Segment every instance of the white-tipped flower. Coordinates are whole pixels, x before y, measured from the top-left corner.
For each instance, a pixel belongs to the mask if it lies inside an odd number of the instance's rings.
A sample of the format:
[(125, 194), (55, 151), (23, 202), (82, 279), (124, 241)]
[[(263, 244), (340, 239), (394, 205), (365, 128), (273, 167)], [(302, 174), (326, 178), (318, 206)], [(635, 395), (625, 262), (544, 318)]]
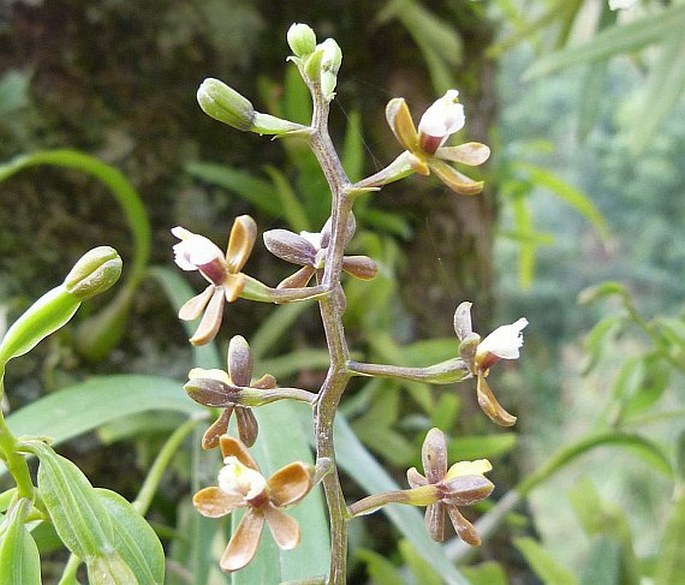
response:
[(459, 91), (455, 90), (448, 90), (445, 95), (434, 102), (425, 112), (421, 118), (418, 127), (419, 136), (427, 136), (439, 139), (439, 146), (443, 145), (449, 136), (463, 128), (465, 124), (465, 120), (464, 107), (458, 100)]
[(502, 359), (517, 359), (520, 354), (519, 350), (523, 344), (523, 336), (522, 331), (528, 324), (527, 318), (521, 318), (511, 324), (500, 326), (483, 339), (478, 346), (476, 353), (476, 363), (490, 354)]
[(201, 268), (213, 262), (224, 260), (224, 254), (221, 249), (206, 237), (193, 233), (183, 227), (177, 226), (171, 229), (171, 233), (182, 241), (173, 246), (174, 258), (175, 263), (184, 271), (192, 271), (199, 270), (202, 272)]
[(611, 10), (619, 10), (628, 9), (634, 6), (637, 2), (637, 0), (609, 0), (609, 6)]

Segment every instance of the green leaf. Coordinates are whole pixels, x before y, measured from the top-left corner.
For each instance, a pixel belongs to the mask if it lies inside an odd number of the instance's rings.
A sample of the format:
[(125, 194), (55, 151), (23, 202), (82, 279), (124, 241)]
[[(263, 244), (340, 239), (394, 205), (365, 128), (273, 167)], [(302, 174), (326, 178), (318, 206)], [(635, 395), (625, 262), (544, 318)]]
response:
[(462, 571), (472, 585), (508, 585), (508, 580), (506, 574), (500, 565), (494, 561), (488, 561), (475, 566), (463, 567)]
[(685, 556), (683, 552), (685, 548), (685, 497), (680, 496), (674, 505), (663, 535), (661, 546), (658, 556), (656, 573), (654, 580), (655, 585), (682, 585), (685, 572)]
[(203, 412), (203, 408), (192, 401), (183, 391), (181, 382), (157, 376), (132, 375), (96, 377), (50, 394), (11, 414), (7, 420), (10, 430), (16, 435), (43, 435), (48, 429), (54, 443), (59, 443), (95, 429), (118, 418), (152, 410), (170, 410), (191, 415)]
[(249, 342), (255, 361), (257, 361), (274, 349), (275, 344), (288, 332), (301, 314), (312, 306), (307, 303), (292, 303), (284, 305), (277, 306), (266, 319), (261, 322), (258, 328), (250, 338)]
[(411, 570), (417, 581), (423, 585), (442, 585), (443, 581), (439, 574), (433, 570), (432, 566), (422, 557), (418, 554), (408, 541), (403, 539), (399, 543), (399, 549), (405, 562)]
[(578, 294), (577, 302), (582, 305), (589, 304), (598, 300), (613, 296), (618, 296), (625, 300), (630, 296), (624, 284), (612, 281), (606, 281), (597, 285), (591, 286), (584, 289)]
[(431, 417), (430, 427), (436, 427), (442, 429), (449, 429), (453, 427), (461, 407), (461, 397), (455, 393), (448, 390), (441, 393), (438, 399), (434, 410)]
[(37, 479), (40, 496), (54, 526), (62, 541), (71, 552), (86, 562), (89, 578), (92, 585), (133, 585), (139, 583), (132, 571), (114, 548), (114, 531), (112, 522), (93, 487), (85, 476), (75, 464), (56, 453), (44, 443), (33, 441), (28, 447), (40, 460)]
[(515, 546), (525, 558), (530, 567), (541, 580), (547, 585), (577, 585), (577, 581), (573, 574), (559, 564), (538, 542), (531, 538), (515, 538), (513, 542)]
[(516, 162), (516, 168), (522, 170), (528, 175), (529, 179), (536, 187), (545, 188), (555, 194), (588, 220), (594, 227), (605, 242), (609, 240), (609, 230), (605, 219), (599, 210), (588, 196), (568, 183), (560, 177), (550, 171), (532, 163)]
[(163, 548), (155, 532), (145, 520), (126, 499), (111, 490), (95, 488), (95, 492), (107, 512), (112, 523), (113, 531), (113, 543), (116, 550), (141, 584), (163, 584), (165, 571), (165, 557)]
[(382, 555), (374, 551), (367, 549), (356, 549), (355, 556), (365, 564), (366, 570), (370, 578), (373, 585), (401, 585), (406, 582), (399, 570), (388, 560)]
[[(162, 266), (150, 267), (149, 272), (159, 283), (171, 304), (175, 312), (189, 299), (196, 295), (179, 272)], [(225, 359), (220, 359), (216, 344), (213, 342), (202, 346), (192, 346), (194, 366), (208, 369), (224, 367)], [(194, 332), (194, 324), (183, 320), (182, 324), (189, 338)]]
[(112, 525), (90, 482), (75, 464), (54, 452), (51, 448), (42, 443), (33, 442), (30, 449), (40, 460), (38, 475), (38, 487), (43, 502), (60, 537), (69, 550), (77, 556), (86, 560), (103, 555), (110, 551), (113, 538)]
[(581, 585), (622, 585), (621, 579), (621, 568), (622, 556), (621, 545), (614, 540), (605, 536), (599, 536), (593, 540), (590, 546), (590, 550), (583, 569), (581, 580)]
[(354, 110), (348, 114), (344, 141), (341, 156), (341, 161), (344, 168), (349, 179), (353, 183), (361, 179), (364, 168), (364, 144), (362, 130), (361, 114), (358, 110)]
[(296, 350), (287, 354), (263, 360), (263, 366), (267, 372), (273, 375), (277, 378), (286, 377), (295, 373), (303, 369), (324, 370), (328, 368), (330, 361), (330, 356), (327, 350), (323, 350), (305, 349), (306, 350)]
[(271, 182), (264, 179), (254, 177), (251, 173), (236, 170), (217, 163), (196, 161), (186, 164), (185, 169), (189, 174), (202, 181), (222, 187), (237, 195), (250, 203), (262, 212), (272, 217), (281, 217), (283, 212), (278, 199), (274, 194)]
[(655, 469), (669, 478), (673, 477), (673, 471), (670, 461), (663, 448), (655, 442), (636, 434), (611, 431), (588, 436), (583, 439), (562, 448), (544, 465), (528, 476), (517, 486), (516, 490), (521, 496), (525, 496), (533, 489), (575, 459), (598, 447), (607, 446), (620, 447), (632, 451)]
[(680, 35), (685, 27), (685, 6), (679, 5), (674, 5), (658, 14), (649, 15), (625, 25), (611, 27), (594, 36), (590, 41), (580, 46), (567, 48), (561, 51), (549, 54), (536, 61), (524, 74), (524, 79), (528, 80), (546, 75), (572, 65), (584, 62), (607, 59), (615, 55), (638, 50), (648, 45), (659, 42), (673, 35)]
[(612, 339), (622, 330), (626, 322), (626, 317), (623, 315), (612, 315), (602, 319), (589, 331), (584, 340), (585, 350), (588, 355), (586, 360), (582, 367), (582, 373), (587, 374), (591, 369), (595, 367), (604, 354), (607, 347), (610, 347)]
[(29, 500), (23, 498), (15, 503), (6, 521), (6, 530), (0, 539), (0, 584), (5, 585), (41, 585), (40, 559), (37, 546), (25, 524), (25, 517), (31, 505)]
[(266, 166), (265, 171), (269, 176), (273, 184), (272, 191), (280, 200), (280, 207), (285, 218), (291, 230), (299, 233), (301, 231), (311, 231), (310, 223), (304, 208), (284, 174), (276, 168), (271, 166)]
[(516, 446), (517, 440), (517, 434), (512, 432), (505, 432), (497, 434), (476, 436), (460, 436), (449, 441), (448, 446), (448, 457), (449, 461), (474, 460), (484, 458), (493, 458), (504, 455), (509, 452)]
[[(626, 127), (629, 137), (629, 148), (634, 156), (638, 156), (648, 150), (658, 128), (673, 110), (682, 95), (685, 88), (685, 36), (681, 32), (665, 38), (661, 54), (654, 68), (650, 73), (646, 90), (639, 107), (642, 119), (640, 124), (631, 124)], [(685, 18), (681, 22), (685, 24)]]

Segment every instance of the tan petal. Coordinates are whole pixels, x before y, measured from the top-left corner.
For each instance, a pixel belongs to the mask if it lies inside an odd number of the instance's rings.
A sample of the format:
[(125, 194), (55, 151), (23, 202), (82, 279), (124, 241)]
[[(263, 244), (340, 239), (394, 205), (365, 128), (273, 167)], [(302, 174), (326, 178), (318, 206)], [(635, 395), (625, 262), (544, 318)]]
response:
[(251, 383), (251, 387), (257, 389), (272, 389), (277, 387), (277, 380), (273, 375), (269, 374), (265, 374), (257, 380), (255, 382)]
[(459, 511), (456, 506), (447, 506), (447, 511), (455, 531), (464, 542), (473, 546), (478, 546), (482, 543), (480, 537), (476, 529)]
[(223, 435), (220, 439), (220, 446), (223, 458), (234, 456), (244, 465), (258, 471), (259, 467), (247, 450), (244, 444), (239, 440), (227, 435)]
[(231, 303), (238, 299), (245, 286), (245, 278), (244, 274), (240, 273), (238, 274), (227, 274), (222, 281), (222, 286), (227, 302)]
[(252, 354), (248, 343), (245, 338), (239, 335), (235, 335), (231, 339), (229, 343), (227, 362), (228, 362), (228, 372), (232, 382), (237, 386), (246, 387), (250, 385), (254, 365)]
[(197, 346), (206, 344), (212, 341), (216, 336), (220, 327), (223, 315), (224, 297), (223, 289), (219, 288), (215, 288), (211, 298), (205, 310), (204, 315), (194, 335), (189, 339), (190, 343)]
[(436, 158), (432, 158), (427, 165), (443, 183), (454, 192), (464, 195), (476, 195), (483, 191), (484, 181), (475, 181), (455, 169), (446, 163)]
[(388, 102), (385, 112), (387, 121), (393, 133), (402, 146), (406, 149), (412, 151), (416, 150), (418, 145), (418, 134), (409, 109), (404, 98), (394, 98)]
[(431, 428), (427, 434), (424, 440), (422, 448), (422, 462), (428, 483), (435, 484), (442, 481), (447, 471), (447, 446), (444, 433), (439, 428)]
[(418, 471), (414, 466), (408, 470), (406, 474), (408, 482), (411, 488), (421, 487), (427, 485), (428, 483), (427, 479), (421, 474)]
[(267, 484), (270, 490), (270, 496), (275, 506), (283, 507), (294, 503), (300, 500), (308, 493), (311, 488), (311, 474), (308, 466), (300, 462), (294, 462), (277, 471), (267, 480)]
[(179, 310), (178, 315), (179, 319), (186, 321), (196, 320), (202, 313), (210, 299), (215, 288), (211, 283), (203, 292), (188, 300)]
[(415, 172), (423, 176), (430, 176), (430, 170), (429, 166), (424, 157), (419, 157), (413, 153), (409, 153), (407, 159), (410, 166)]
[(282, 550), (291, 550), (296, 547), (300, 540), (300, 531), (299, 526), (296, 520), (272, 506), (268, 504), (264, 509), (264, 513), (268, 525), (276, 543)]
[(285, 288), (303, 288), (309, 283), (312, 277), (316, 273), (316, 269), (311, 266), (305, 266), (296, 272), (283, 280), (276, 286), (280, 289)]
[(241, 507), (245, 506), (245, 501), (243, 496), (238, 493), (232, 493), (226, 492), (215, 486), (210, 486), (199, 491), (193, 497), (193, 503), (198, 512), (204, 516), (212, 518), (216, 518), (224, 516)]
[(443, 503), (439, 502), (428, 506), (427, 506), (424, 519), (428, 533), (433, 540), (437, 542), (443, 542), (445, 539), (444, 529), (445, 521), (445, 507)]
[(477, 396), (479, 405), (484, 413), (494, 422), (501, 426), (508, 427), (512, 426), (516, 423), (517, 417), (510, 414), (500, 405), (489, 386), (483, 374), (479, 374), (477, 380)]
[(235, 274), (239, 273), (242, 269), (247, 261), (252, 251), (257, 235), (257, 226), (253, 218), (248, 215), (242, 215), (235, 219), (229, 238), (226, 256), (226, 260), (229, 271)]
[(239, 436), (242, 442), (248, 447), (252, 447), (256, 441), (259, 429), (257, 420), (251, 408), (239, 406), (236, 409), (236, 418)]
[(375, 261), (366, 256), (347, 256), (343, 258), (342, 265), (343, 270), (350, 275), (362, 280), (371, 280), (378, 274), (378, 267)]
[(438, 149), (435, 154), (438, 158), (471, 166), (476, 166), (485, 162), (490, 157), (490, 148), (483, 144), (475, 142), (469, 142), (457, 146), (443, 147)]
[(202, 448), (206, 450), (214, 449), (219, 446), (220, 437), (227, 432), (228, 426), (233, 410), (234, 406), (229, 406), (224, 409), (219, 417), (207, 430), (204, 434), (202, 440)]
[(241, 520), (228, 545), (221, 559), (220, 564), (221, 568), (225, 571), (230, 572), (236, 571), (243, 568), (254, 558), (260, 538), (264, 523), (264, 516), (260, 513), (256, 512), (252, 510), (248, 510)]

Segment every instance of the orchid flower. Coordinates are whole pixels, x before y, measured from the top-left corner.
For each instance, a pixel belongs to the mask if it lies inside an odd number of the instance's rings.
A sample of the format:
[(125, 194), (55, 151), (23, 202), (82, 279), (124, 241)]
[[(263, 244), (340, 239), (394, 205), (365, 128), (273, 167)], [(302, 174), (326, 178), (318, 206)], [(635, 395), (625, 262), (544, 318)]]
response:
[(228, 572), (236, 571), (246, 566), (254, 558), (264, 525), (268, 525), (276, 543), (281, 550), (290, 550), (296, 547), (300, 539), (300, 529), (296, 520), (280, 510), (298, 502), (308, 494), (312, 486), (312, 474), (310, 466), (300, 462), (295, 462), (285, 466), (266, 479), (242, 442), (224, 434), (219, 440), (224, 464), (218, 475), (218, 485), (204, 488), (194, 495), (193, 504), (202, 515), (211, 518), (219, 518), (242, 508), (246, 510), (231, 538), (220, 561), (221, 568)]
[(470, 302), (463, 302), (457, 307), (454, 317), (454, 329), (461, 343), (459, 349), (461, 356), (468, 365), (472, 375), (477, 376), (477, 395), (479, 404), (484, 413), (495, 422), (503, 426), (513, 426), (516, 421), (516, 417), (507, 412), (498, 402), (486, 380), (490, 368), (502, 359), (512, 360), (518, 359), (523, 342), (522, 330), (529, 324), (526, 318), (521, 318), (511, 324), (500, 326), (483, 339), (472, 330), (470, 310), (472, 305)]
[(173, 246), (176, 264), (185, 271), (198, 271), (210, 283), (203, 292), (187, 301), (180, 309), (178, 315), (181, 320), (193, 320), (204, 314), (195, 334), (189, 340), (194, 345), (203, 345), (212, 341), (216, 336), (222, 320), (224, 302), (234, 302), (241, 294), (245, 285), (245, 277), (241, 271), (250, 256), (256, 239), (257, 227), (253, 219), (246, 214), (235, 219), (229, 238), (226, 255), (208, 238), (191, 232), (180, 226), (174, 227), (171, 233), (182, 241)]
[(406, 150), (400, 157), (408, 158), (409, 164), (414, 171), (427, 177), (432, 172), (448, 187), (457, 193), (465, 195), (474, 195), (480, 193), (484, 185), (482, 181), (475, 181), (455, 169), (445, 161), (454, 162), (471, 166), (480, 165), (488, 159), (491, 150), (485, 145), (474, 142), (466, 143), (456, 146), (444, 146), (449, 137), (463, 128), (465, 124), (464, 106), (458, 100), (459, 91), (451, 89), (426, 110), (419, 123), (417, 130), (404, 98), (393, 98), (386, 107), (386, 118), (394, 134), (400, 143)]

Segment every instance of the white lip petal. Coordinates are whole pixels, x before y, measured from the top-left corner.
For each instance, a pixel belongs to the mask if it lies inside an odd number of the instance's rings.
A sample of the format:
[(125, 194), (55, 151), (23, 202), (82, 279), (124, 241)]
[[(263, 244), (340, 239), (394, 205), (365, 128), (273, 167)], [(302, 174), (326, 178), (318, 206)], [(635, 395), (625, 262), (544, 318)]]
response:
[(247, 501), (257, 496), (265, 490), (267, 485), (266, 479), (259, 472), (244, 465), (234, 456), (229, 456), (224, 460), (225, 465), (220, 471), (218, 477), (218, 484), (221, 489), (226, 492), (241, 493)]
[(175, 255), (174, 261), (180, 268), (186, 271), (198, 270), (198, 267), (206, 264), (218, 259), (223, 259), (223, 252), (212, 241), (205, 237), (188, 231), (182, 228), (176, 227), (171, 232), (178, 237), (183, 239), (172, 247)]
[(435, 101), (424, 113), (419, 123), (418, 129), (418, 133), (436, 137), (441, 137), (445, 139), (462, 128), (465, 124), (464, 106), (457, 100), (459, 93), (457, 90), (449, 90), (443, 97)]
[(511, 324), (500, 326), (487, 336), (483, 340), (478, 346), (476, 357), (476, 361), (480, 357), (490, 353), (502, 359), (517, 359), (520, 354), (519, 350), (523, 343), (523, 336), (522, 331), (528, 324), (528, 320), (522, 317), (515, 322)]

